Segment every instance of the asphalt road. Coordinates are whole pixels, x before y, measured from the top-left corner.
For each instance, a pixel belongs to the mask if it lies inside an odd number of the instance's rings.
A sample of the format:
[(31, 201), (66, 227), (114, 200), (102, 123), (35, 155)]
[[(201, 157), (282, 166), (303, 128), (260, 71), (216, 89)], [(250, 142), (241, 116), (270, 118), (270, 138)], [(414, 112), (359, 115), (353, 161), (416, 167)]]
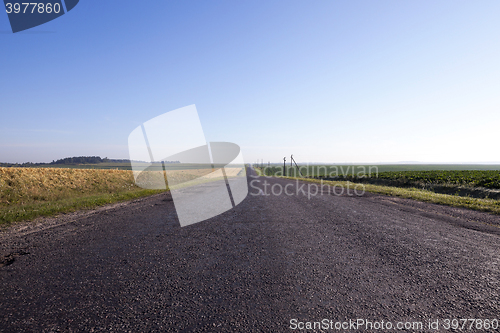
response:
[[(428, 321), (439, 319), (439, 332), (444, 332), (445, 319), (463, 318), (500, 319), (500, 218), (487, 214), (371, 194), (359, 196), (325, 194), (307, 197), (307, 184), (283, 179), (249, 179), (253, 181), (248, 197), (235, 208), (209, 220), (181, 228), (169, 194), (163, 194), (90, 212), (69, 215), (39, 223), (18, 225), (0, 234), (1, 263), (0, 272), (0, 332), (114, 331), (118, 332), (298, 332), (299, 322), (315, 322), (327, 319), (330, 324), (360, 319), (376, 322), (423, 322), (424, 330), (373, 330), (379, 332), (437, 332), (428, 328)], [(342, 330), (322, 330), (340, 332), (371, 331), (352, 327)], [(288, 195), (275, 193), (288, 184)], [(464, 331), (475, 332), (487, 330), (471, 329)]]

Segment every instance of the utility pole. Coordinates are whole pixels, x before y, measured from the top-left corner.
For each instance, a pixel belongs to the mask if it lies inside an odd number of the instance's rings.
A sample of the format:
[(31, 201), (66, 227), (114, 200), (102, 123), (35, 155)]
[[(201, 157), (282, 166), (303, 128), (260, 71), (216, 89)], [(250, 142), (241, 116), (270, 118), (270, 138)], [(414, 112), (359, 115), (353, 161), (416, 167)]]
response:
[(287, 176), (286, 167), (286, 157), (283, 158), (284, 162), (283, 172), (285, 177)]
[(297, 164), (293, 158), (293, 153), (291, 156), (291, 164), (293, 160), (293, 163), (295, 163), (295, 165), (298, 171), (302, 178), (303, 176), (301, 173), (300, 169)]

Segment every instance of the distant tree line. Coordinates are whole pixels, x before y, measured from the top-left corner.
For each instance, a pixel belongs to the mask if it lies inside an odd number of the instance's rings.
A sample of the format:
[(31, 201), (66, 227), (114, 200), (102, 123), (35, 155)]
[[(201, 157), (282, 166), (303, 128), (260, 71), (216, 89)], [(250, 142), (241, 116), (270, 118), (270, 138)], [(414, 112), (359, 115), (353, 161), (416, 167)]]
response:
[[(131, 163), (130, 159), (114, 159), (102, 158), (98, 156), (82, 156), (78, 157), (72, 157), (56, 160), (58, 161), (53, 161), (49, 164), (63, 164), (67, 165), (78, 164), (88, 164), (111, 163)], [(164, 163), (181, 163), (178, 161), (164, 161)], [(133, 161), (136, 162), (142, 162), (140, 161)]]
[[(112, 163), (126, 163), (130, 164), (132, 162), (128, 159), (114, 159), (102, 158), (98, 156), (80, 156), (78, 157), (71, 157), (55, 160), (49, 163), (34, 163), (30, 162), (20, 163), (0, 163), (0, 167), (31, 167), (53, 165), (74, 165), (89, 164)], [(178, 161), (164, 161), (164, 163), (181, 163)], [(143, 161), (133, 161), (136, 162), (145, 162)]]
[(110, 161), (106, 158), (102, 158), (98, 156), (81, 156), (77, 157), (71, 157), (60, 159), (56, 161), (52, 161), (50, 164), (54, 165), (61, 164), (69, 165), (82, 164), (97, 164), (106, 162)]
[(48, 165), (45, 163), (37, 163), (28, 162), (24, 163), (0, 163), (0, 167), (34, 167), (44, 165)]

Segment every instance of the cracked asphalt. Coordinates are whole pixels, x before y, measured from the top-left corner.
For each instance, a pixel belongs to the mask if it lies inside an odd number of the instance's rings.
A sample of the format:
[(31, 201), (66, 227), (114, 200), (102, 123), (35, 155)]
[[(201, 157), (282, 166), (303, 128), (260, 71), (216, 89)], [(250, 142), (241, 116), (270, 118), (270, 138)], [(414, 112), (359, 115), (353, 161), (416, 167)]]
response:
[(337, 321), (361, 318), (394, 322), (462, 318), (500, 319), (500, 216), (367, 193), (362, 196), (315, 195), (309, 198), (301, 193), (292, 195), (270, 195), (270, 187), (296, 189), (298, 183), (292, 180), (251, 178), (248, 197), (233, 209), (206, 221), (180, 228), (173, 203), (168, 193), (96, 210), (16, 225), (0, 233), (0, 332), (292, 332), (290, 320), (310, 322), (326, 319)]

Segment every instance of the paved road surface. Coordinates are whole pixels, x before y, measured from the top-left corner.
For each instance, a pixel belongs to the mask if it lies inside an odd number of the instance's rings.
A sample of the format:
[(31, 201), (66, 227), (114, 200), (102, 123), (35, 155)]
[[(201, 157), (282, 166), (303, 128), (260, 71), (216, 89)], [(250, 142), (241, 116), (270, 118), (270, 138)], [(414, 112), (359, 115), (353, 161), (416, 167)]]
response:
[(289, 183), (287, 190), (295, 195), (262, 195), (271, 190), (260, 177), (252, 183), (249, 196), (236, 208), (212, 219), (182, 228), (178, 224), (172, 200), (164, 194), (88, 213), (47, 220), (43, 226), (18, 227), (0, 235), (3, 266), (0, 270), (0, 332), (80, 331), (154, 332), (293, 332), (294, 323), (327, 319), (333, 322), (360, 319), (388, 322), (421, 321), (426, 325), (430, 319), (461, 318), (500, 318), (500, 218), (492, 215), (370, 194), (355, 196), (318, 195), (308, 199), (292, 180), (266, 179), (276, 192)]

